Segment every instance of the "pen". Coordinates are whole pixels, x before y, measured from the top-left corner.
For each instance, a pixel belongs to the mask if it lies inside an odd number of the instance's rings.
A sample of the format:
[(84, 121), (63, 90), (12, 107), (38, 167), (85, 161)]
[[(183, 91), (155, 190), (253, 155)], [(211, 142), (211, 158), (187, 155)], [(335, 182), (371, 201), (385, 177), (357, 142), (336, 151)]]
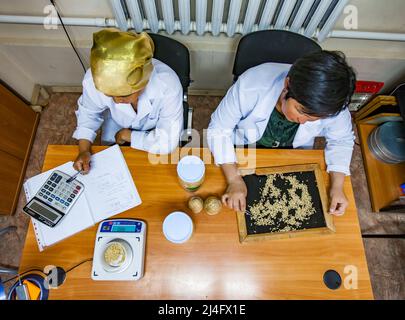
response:
[(75, 180), (76, 178), (83, 170), (81, 170), (79, 171), (69, 178), (66, 182), (69, 183)]

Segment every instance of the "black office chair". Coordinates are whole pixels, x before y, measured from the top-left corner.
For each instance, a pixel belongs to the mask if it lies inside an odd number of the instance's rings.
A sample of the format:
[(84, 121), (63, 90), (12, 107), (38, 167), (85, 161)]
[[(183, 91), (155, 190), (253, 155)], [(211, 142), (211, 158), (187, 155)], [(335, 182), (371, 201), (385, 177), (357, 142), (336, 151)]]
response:
[[(10, 275), (17, 274), (18, 271), (17, 268), (11, 268), (1, 267), (0, 265), (0, 275), (2, 274), (6, 274)], [(1, 236), (7, 233), (12, 231), (16, 231), (17, 229), (18, 228), (14, 226), (10, 226), (2, 229), (0, 229), (0, 236)]]
[(269, 62), (293, 64), (297, 59), (309, 53), (322, 50), (321, 48), (316, 42), (311, 39), (299, 34), (282, 30), (265, 30), (251, 33), (242, 37), (238, 45), (233, 68), (234, 81), (236, 81), (240, 75), (248, 69), (263, 63)]
[(181, 139), (180, 145), (186, 144), (191, 138), (193, 108), (188, 105), (188, 88), (190, 84), (190, 58), (188, 49), (181, 43), (173, 39), (158, 34), (148, 33), (154, 42), (155, 47), (154, 58), (155, 58), (169, 66), (175, 71), (179, 78), (183, 88), (183, 105), (184, 129), (180, 139)]

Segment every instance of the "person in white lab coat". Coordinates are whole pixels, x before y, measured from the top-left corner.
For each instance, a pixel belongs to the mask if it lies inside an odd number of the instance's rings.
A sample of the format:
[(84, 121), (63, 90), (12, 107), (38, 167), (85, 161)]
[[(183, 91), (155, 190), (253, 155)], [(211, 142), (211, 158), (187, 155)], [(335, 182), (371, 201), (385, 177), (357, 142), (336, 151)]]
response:
[(75, 169), (87, 173), (90, 169), (91, 146), (96, 136), (96, 132), (104, 122), (101, 137), (103, 144), (122, 143), (129, 143), (133, 148), (150, 152), (163, 154), (172, 152), (178, 145), (183, 124), (182, 87), (179, 79), (174, 71), (162, 62), (152, 58), (154, 47), (152, 39), (145, 33), (136, 34), (131, 32), (122, 32), (116, 29), (105, 29), (93, 34), (93, 46), (91, 50), (91, 67), (86, 73), (83, 80), (83, 93), (78, 101), (77, 120), (77, 127), (73, 134), (79, 145), (79, 153), (74, 163)]
[(344, 54), (340, 52), (318, 51), (299, 59), (293, 64), (266, 63), (252, 68), (243, 73), (227, 93), (216, 110), (212, 115), (207, 134), (208, 144), (217, 165), (221, 166), (227, 181), (228, 186), (222, 198), (224, 204), (237, 211), (245, 211), (247, 188), (237, 169), (237, 161), (233, 145), (255, 144), (270, 148), (312, 148), (316, 136), (324, 136), (326, 140), (325, 157), (328, 171), (331, 177), (330, 200), (329, 213), (341, 216), (349, 203), (343, 191), (344, 177), (350, 174), (349, 170), (354, 142), (350, 112), (347, 108), (355, 89), (356, 76), (352, 68), (347, 64)]

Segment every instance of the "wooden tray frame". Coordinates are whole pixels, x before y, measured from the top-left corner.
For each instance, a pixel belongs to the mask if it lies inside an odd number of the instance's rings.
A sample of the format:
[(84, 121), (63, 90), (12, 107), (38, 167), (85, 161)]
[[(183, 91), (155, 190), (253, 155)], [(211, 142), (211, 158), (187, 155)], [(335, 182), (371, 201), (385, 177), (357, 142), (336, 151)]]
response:
[(326, 191), (326, 187), (323, 179), (322, 172), (318, 164), (305, 164), (303, 165), (296, 165), (272, 167), (268, 167), (252, 169), (239, 169), (240, 174), (243, 176), (252, 174), (263, 175), (278, 173), (303, 172), (310, 171), (314, 171), (318, 187), (324, 216), (326, 224), (326, 227), (316, 228), (275, 233), (265, 233), (250, 235), (247, 232), (245, 216), (245, 212), (237, 212), (237, 217), (240, 243), (246, 242), (276, 239), (282, 239), (295, 237), (319, 235), (324, 234), (331, 234), (336, 231), (333, 220), (333, 216), (328, 213), (328, 199)]

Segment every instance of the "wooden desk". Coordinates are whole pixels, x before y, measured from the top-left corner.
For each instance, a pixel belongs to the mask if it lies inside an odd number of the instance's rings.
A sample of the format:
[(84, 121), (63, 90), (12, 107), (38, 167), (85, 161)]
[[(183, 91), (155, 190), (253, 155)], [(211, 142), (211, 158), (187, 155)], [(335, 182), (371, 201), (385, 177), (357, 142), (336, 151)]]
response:
[[(186, 203), (190, 195), (181, 188), (177, 181), (176, 165), (150, 165), (146, 153), (127, 148), (122, 148), (126, 160), (143, 202), (140, 206), (120, 215), (120, 217), (139, 218), (148, 223), (145, 269), (145, 276), (139, 282), (97, 282), (90, 279), (91, 263), (87, 263), (70, 272), (65, 283), (60, 289), (51, 291), (50, 299), (373, 299), (372, 292), (350, 179), (345, 180), (345, 190), (351, 204), (345, 215), (335, 219), (337, 234), (240, 244), (239, 242), (236, 215), (233, 211), (225, 209), (218, 216), (209, 216), (203, 213), (191, 215), (195, 228), (193, 236), (187, 243), (179, 245), (168, 242), (162, 232), (162, 222), (169, 213), (176, 210), (187, 210)], [(23, 271), (33, 266), (43, 267), (50, 264), (68, 268), (93, 255), (96, 226), (88, 229), (39, 253), (33, 231), (30, 225), (25, 245), (20, 270)], [(325, 169), (323, 152), (318, 150), (257, 150), (257, 167), (309, 163), (319, 163)], [(356, 266), (358, 273), (358, 289), (347, 290), (343, 286), (335, 291), (326, 288), (321, 278), (327, 269), (335, 269), (344, 277), (344, 268), (348, 265)], [(225, 187), (225, 181), (219, 167), (212, 164), (206, 166), (206, 181), (197, 194), (204, 197), (211, 194), (221, 195)], [(43, 169), (47, 170), (75, 158), (76, 146), (49, 146)], [(95, 147), (94, 151), (101, 151), (104, 147)]]

